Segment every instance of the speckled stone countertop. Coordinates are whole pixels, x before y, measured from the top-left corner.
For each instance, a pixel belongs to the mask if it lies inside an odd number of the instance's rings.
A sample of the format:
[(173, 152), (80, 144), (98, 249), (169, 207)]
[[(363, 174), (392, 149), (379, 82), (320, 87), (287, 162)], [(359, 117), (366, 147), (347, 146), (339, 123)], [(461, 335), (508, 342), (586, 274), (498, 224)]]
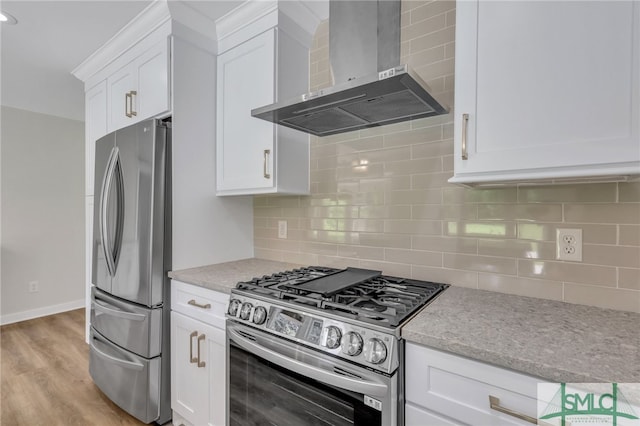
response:
[[(640, 314), (618, 311), (452, 286), (402, 328), (402, 336), (408, 341), (532, 375), (548, 381), (573, 383), (584, 382), (640, 382)], [(184, 282), (227, 293), (240, 281), (300, 267), (301, 265), (258, 259), (246, 259), (195, 268), (169, 272), (169, 277)]]
[(536, 376), (551, 382), (577, 383), (582, 382), (640, 382), (640, 314), (598, 308), (553, 301), (457, 287), (450, 287), (402, 328), (402, 335), (406, 340)]
[(236, 286), (239, 281), (245, 281), (252, 278), (301, 267), (302, 265), (253, 258), (188, 269), (172, 271), (168, 273), (169, 277), (186, 283), (193, 284), (213, 290), (230, 294), (230, 290)]

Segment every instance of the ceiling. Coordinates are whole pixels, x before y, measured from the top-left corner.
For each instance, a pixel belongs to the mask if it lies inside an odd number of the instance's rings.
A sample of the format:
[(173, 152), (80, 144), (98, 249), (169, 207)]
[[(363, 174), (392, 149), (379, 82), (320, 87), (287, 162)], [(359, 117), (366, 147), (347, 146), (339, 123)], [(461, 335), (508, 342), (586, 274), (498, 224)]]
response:
[[(71, 71), (148, 5), (151, 0), (138, 0), (58, 1), (54, 0), (36, 1), (4, 1), (0, 3), (1, 10), (9, 13), (18, 20), (17, 25), (0, 25), (0, 100), (2, 105), (78, 120), (84, 120), (84, 90), (82, 82), (71, 75)], [(213, 20), (218, 19), (245, 0), (192, 0), (187, 3)]]

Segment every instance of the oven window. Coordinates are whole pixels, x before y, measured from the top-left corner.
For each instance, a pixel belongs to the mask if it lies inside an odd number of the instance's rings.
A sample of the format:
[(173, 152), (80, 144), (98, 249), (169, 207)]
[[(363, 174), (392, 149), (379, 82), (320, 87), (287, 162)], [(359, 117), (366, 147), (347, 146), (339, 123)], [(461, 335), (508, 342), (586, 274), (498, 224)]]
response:
[(363, 404), (363, 396), (325, 385), (313, 380), (288, 371), (239, 348), (231, 342), (230, 348), (229, 425), (234, 426), (269, 425), (286, 426), (342, 425), (371, 426), (381, 425), (381, 412)]

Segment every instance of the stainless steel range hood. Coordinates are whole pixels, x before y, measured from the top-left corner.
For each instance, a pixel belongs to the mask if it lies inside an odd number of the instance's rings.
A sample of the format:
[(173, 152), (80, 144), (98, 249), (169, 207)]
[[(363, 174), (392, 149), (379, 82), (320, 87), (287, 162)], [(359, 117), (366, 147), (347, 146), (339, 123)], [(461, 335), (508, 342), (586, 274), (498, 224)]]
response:
[(324, 136), (424, 117), (446, 114), (449, 110), (431, 94), (426, 84), (406, 65), (399, 65), (400, 53), (400, 0), (384, 1), (357, 1), (331, 0), (329, 26), (331, 72), (336, 83), (333, 87), (302, 95), (296, 98), (282, 101), (252, 110), (252, 116), (319, 136)]

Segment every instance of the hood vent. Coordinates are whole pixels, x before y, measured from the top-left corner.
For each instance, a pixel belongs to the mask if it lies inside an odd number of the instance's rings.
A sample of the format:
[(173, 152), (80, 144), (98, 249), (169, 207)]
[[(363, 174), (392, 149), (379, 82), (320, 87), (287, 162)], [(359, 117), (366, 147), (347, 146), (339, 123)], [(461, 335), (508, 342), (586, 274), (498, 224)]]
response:
[(252, 116), (319, 136), (324, 136), (414, 119), (448, 113), (448, 109), (431, 95), (427, 86), (407, 65), (399, 65), (400, 51), (400, 0), (386, 1), (355, 1), (331, 0), (329, 26), (331, 71), (336, 84), (332, 87), (252, 110)]

